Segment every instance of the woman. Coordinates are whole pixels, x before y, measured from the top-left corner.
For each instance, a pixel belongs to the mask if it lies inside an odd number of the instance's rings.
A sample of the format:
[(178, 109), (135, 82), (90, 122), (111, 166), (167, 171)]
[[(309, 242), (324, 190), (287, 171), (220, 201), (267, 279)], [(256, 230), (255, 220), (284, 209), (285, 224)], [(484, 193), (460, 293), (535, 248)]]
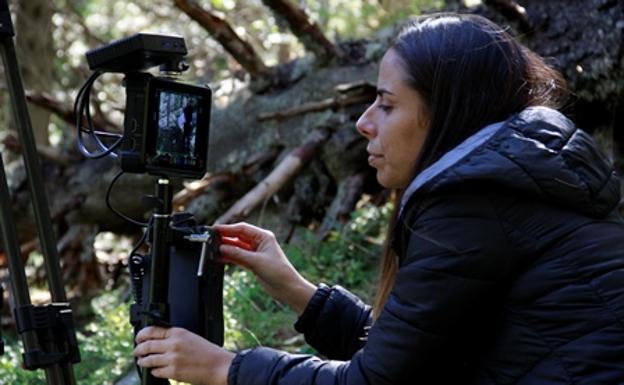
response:
[(233, 354), (181, 329), (146, 328), (137, 335), (139, 365), (150, 368), (155, 376), (208, 384), (622, 384), (624, 375), (624, 225), (616, 210), (620, 197), (618, 179), (589, 136), (554, 109), (565, 97), (561, 76), (497, 26), (480, 16), (437, 14), (421, 18), (404, 30), (381, 60), (377, 98), (358, 121), (357, 130), (368, 140), (369, 164), (376, 169), (379, 184), (403, 192), (390, 233), (375, 312), (339, 286), (312, 285), (294, 270), (271, 233), (247, 224), (217, 226), (227, 243), (220, 248), (224, 259), (251, 269), (270, 294), (301, 314), (295, 326), (328, 361), (305, 355), (294, 355), (267, 348), (257, 348)]

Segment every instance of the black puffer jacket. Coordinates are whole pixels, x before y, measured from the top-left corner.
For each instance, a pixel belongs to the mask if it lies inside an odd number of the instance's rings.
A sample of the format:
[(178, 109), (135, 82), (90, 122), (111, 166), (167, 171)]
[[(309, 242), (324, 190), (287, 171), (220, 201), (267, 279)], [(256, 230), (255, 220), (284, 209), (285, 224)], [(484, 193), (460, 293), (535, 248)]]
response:
[(424, 384), (542, 384), (609, 385), (624, 384), (624, 224), (616, 212), (620, 197), (618, 180), (587, 134), (577, 129), (563, 115), (551, 109), (535, 107), (526, 110), (506, 122), (485, 127), (419, 175), (405, 192), (394, 247), (400, 257), (400, 267), (392, 294), (379, 318), (369, 330), (370, 309), (342, 288), (321, 286), (295, 327), (304, 332), (309, 343), (332, 361), (305, 355), (294, 355), (262, 347), (238, 353), (230, 370), (229, 385), (292, 384)]

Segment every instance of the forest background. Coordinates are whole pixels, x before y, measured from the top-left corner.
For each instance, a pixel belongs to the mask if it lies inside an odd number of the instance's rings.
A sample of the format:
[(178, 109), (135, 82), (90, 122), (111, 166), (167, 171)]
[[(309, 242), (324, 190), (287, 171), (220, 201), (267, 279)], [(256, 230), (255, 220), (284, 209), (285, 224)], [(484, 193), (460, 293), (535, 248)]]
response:
[[(563, 111), (597, 138), (622, 175), (624, 159), (624, 4), (617, 0), (566, 1), (458, 0), (262, 0), (144, 0), (126, 1), (92, 0), (23, 0), (11, 2), (20, 70), (27, 90), (31, 118), (41, 160), (66, 285), (78, 327), (83, 362), (74, 367), (79, 384), (135, 384), (132, 355), (132, 339), (128, 316), (131, 292), (127, 268), (128, 253), (141, 236), (141, 229), (118, 218), (105, 206), (105, 192), (120, 167), (112, 160), (85, 160), (77, 149), (72, 105), (79, 89), (90, 74), (84, 52), (138, 32), (154, 32), (184, 36), (189, 53), (186, 82), (210, 85), (213, 91), (209, 173), (199, 181), (175, 181), (174, 210), (192, 212), (201, 223), (248, 221), (273, 230), (296, 267), (312, 281), (343, 285), (370, 302), (374, 294), (377, 268), (392, 203), (390, 193), (379, 186), (366, 162), (365, 141), (354, 131), (355, 121), (375, 96), (376, 67), (392, 36), (408, 16), (443, 10), (479, 13), (499, 22), (562, 72), (569, 84), (572, 98)], [(298, 352), (314, 353), (293, 330), (294, 314), (266, 296), (253, 277), (238, 268), (226, 267), (225, 298), (226, 347), (233, 350), (262, 345)], [(19, 144), (11, 118), (4, 74), (0, 74), (0, 145), (6, 168), (22, 253), (26, 261), (33, 302), (44, 303), (49, 300)], [(91, 103), (97, 128), (121, 132), (125, 99), (121, 75), (106, 74), (95, 84)], [(6, 354), (0, 359), (0, 384), (45, 384), (43, 373), (20, 370), (20, 351), (10, 311), (10, 299), (6, 298), (0, 319), (7, 344)], [(141, 204), (141, 197), (153, 191), (154, 176), (125, 174), (111, 193), (114, 206), (133, 218), (145, 220), (150, 213)], [(0, 276), (5, 287), (9, 287), (6, 257), (0, 254)]]

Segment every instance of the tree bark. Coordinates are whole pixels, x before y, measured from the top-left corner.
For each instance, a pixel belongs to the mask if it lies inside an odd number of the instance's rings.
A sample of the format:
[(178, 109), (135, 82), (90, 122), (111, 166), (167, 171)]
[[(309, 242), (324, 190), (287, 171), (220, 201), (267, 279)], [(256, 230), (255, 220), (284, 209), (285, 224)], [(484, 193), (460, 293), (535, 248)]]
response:
[[(530, 35), (518, 34), (528, 46), (542, 56), (564, 75), (572, 96), (568, 105), (564, 110), (580, 127), (605, 138), (606, 143), (605, 147), (615, 161), (621, 175), (624, 171), (624, 141), (622, 140), (624, 123), (624, 61), (622, 53), (624, 49), (624, 5), (623, 1), (609, 0), (566, 1), (562, 0), (541, 1), (537, 0), (527, 0), (520, 2), (532, 31)], [(518, 20), (510, 12), (502, 12), (503, 20), (517, 26)], [(514, 1), (498, 0), (485, 3), (503, 2), (517, 3)], [(489, 12), (489, 16), (497, 17)], [(501, 10), (495, 7), (495, 11)]]
[(533, 32), (534, 28), (527, 14), (526, 9), (513, 0), (485, 0), (484, 4), (495, 9), (508, 19), (508, 20), (517, 22), (519, 31), (523, 33), (530, 34)]
[[(16, 49), (25, 88), (42, 92), (49, 92), (52, 81), (52, 60), (54, 56), (54, 45), (52, 39), (52, 3), (47, 0), (30, 0), (17, 2), (15, 27), (16, 33)], [(49, 145), (49, 136), (48, 127), (50, 119), (50, 110), (30, 103), (29, 110), (35, 139), (38, 144)]]

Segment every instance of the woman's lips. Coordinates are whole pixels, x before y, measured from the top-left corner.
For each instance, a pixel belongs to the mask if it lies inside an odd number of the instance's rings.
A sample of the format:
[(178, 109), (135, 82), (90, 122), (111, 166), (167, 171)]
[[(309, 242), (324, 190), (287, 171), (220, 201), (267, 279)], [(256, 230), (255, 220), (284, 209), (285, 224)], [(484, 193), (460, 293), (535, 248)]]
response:
[(374, 167), (377, 162), (378, 164), (383, 157), (382, 155), (370, 154), (369, 153), (368, 161), (369, 165), (373, 166)]

